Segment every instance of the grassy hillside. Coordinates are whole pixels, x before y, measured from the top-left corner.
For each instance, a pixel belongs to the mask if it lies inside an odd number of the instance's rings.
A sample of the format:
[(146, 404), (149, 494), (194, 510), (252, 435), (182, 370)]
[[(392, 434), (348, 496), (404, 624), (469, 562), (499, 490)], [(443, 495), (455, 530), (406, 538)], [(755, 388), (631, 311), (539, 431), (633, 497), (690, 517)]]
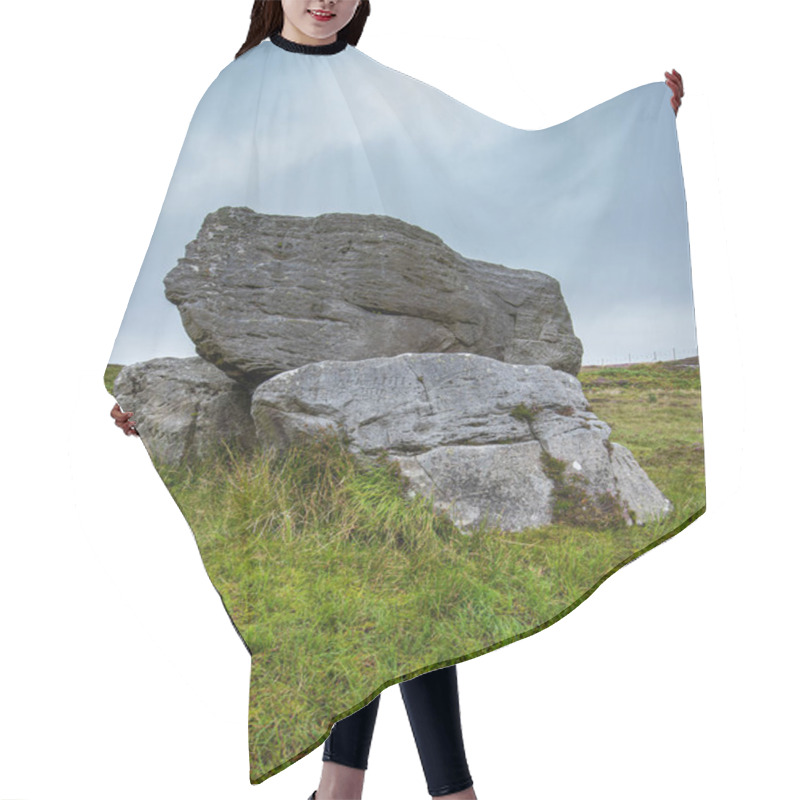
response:
[(421, 498), (404, 499), (401, 476), (390, 462), (362, 463), (330, 437), (280, 455), (263, 453), (246, 458), (233, 457), (182, 468), (156, 467), (192, 527), (209, 574), (252, 653), (250, 733), (252, 780), (260, 781), (297, 760), (323, 741), (333, 720), (360, 708), (390, 683), (497, 648), (552, 624), (580, 603), (616, 569), (677, 532), (705, 508), (699, 370), (683, 364), (640, 364), (620, 367), (586, 368), (579, 376), (593, 411), (612, 426), (612, 440), (627, 446), (676, 508), (668, 519), (642, 527), (561, 524), (514, 533), (481, 530), (465, 536)]

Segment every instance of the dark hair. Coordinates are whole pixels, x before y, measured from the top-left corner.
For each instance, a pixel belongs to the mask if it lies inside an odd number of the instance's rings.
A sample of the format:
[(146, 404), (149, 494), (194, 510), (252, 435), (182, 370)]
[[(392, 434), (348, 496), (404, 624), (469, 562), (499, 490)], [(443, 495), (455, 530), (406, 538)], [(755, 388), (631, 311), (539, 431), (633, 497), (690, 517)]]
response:
[[(267, 38), (282, 31), (284, 20), (283, 10), (280, 0), (255, 0), (251, 13), (251, 21), (247, 38), (235, 56), (237, 58)], [(361, 0), (354, 16), (346, 26), (339, 31), (337, 39), (345, 38), (349, 45), (355, 46), (358, 42), (370, 11), (370, 5), (369, 0)]]

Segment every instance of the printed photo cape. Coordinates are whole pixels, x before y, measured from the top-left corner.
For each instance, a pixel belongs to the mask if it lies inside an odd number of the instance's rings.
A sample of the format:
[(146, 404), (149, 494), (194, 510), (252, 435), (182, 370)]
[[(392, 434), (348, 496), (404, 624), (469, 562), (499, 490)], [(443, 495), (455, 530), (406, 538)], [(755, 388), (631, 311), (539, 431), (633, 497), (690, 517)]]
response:
[(109, 361), (105, 384), (135, 422), (154, 465), (191, 526), (207, 572), (251, 657), (249, 728), (251, 783), (260, 783), (322, 744), (336, 721), (357, 711), (390, 685), (474, 657), (538, 632), (574, 609), (617, 569), (687, 526), (705, 510), (702, 426), (685, 197), (670, 89), (662, 82), (637, 87), (556, 126), (531, 132), (504, 125), (344, 44), (306, 47), (275, 36), (225, 66), (200, 100), (188, 130), (159, 218)]

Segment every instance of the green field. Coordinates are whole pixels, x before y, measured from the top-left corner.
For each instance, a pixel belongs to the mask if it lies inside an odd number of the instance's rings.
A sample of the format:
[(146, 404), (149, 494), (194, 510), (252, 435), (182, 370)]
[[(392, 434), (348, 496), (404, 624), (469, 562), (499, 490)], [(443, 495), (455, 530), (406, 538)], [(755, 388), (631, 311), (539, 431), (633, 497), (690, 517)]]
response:
[(261, 782), (322, 744), (333, 722), (363, 706), (387, 686), (429, 670), (471, 658), (537, 632), (573, 610), (617, 569), (682, 529), (705, 509), (704, 462), (699, 373), (695, 361), (584, 369), (579, 375), (592, 410), (612, 427), (612, 441), (625, 445), (673, 504), (673, 514), (658, 523), (631, 527), (598, 519), (595, 525), (569, 522), (513, 533), (483, 530), (464, 536), (423, 498), (404, 499), (401, 476), (388, 461), (368, 464), (348, 453), (336, 438), (324, 438), (281, 454), (235, 455), (179, 468), (155, 465), (191, 526), (207, 570), (252, 655), (250, 718), (251, 782)]

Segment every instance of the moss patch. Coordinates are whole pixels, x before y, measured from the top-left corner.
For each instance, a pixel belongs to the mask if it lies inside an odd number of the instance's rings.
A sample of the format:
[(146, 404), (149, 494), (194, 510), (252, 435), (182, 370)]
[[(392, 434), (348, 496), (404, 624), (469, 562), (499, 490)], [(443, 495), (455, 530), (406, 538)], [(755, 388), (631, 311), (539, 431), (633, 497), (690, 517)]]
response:
[(626, 524), (624, 511), (617, 497), (609, 492), (598, 495), (590, 494), (587, 490), (588, 480), (582, 475), (566, 475), (566, 463), (542, 450), (542, 464), (543, 470), (553, 483), (553, 523), (595, 530), (602, 530), (622, 527)]

